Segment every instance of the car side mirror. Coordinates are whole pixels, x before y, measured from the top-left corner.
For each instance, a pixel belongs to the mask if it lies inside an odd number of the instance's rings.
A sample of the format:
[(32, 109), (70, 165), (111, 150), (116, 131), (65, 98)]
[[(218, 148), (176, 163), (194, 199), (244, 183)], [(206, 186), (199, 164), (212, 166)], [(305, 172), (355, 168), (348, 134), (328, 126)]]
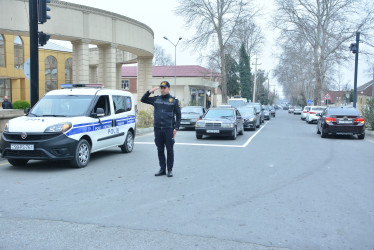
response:
[(242, 116), (237, 116), (237, 119), (242, 119)]
[(92, 113), (91, 115), (95, 118), (97, 118), (104, 117), (105, 113), (104, 114), (104, 109), (102, 108), (97, 108), (96, 111), (96, 113)]
[(30, 110), (30, 108), (28, 107), (24, 110), (24, 114), (27, 115), (29, 114)]

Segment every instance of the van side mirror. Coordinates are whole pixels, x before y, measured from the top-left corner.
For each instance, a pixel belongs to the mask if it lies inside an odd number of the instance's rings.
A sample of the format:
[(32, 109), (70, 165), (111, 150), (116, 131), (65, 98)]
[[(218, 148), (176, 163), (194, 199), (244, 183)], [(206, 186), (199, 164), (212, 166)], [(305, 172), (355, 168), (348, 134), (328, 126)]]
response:
[(97, 108), (96, 111), (96, 113), (91, 113), (91, 115), (95, 118), (97, 118), (104, 117), (105, 113), (104, 114), (104, 109), (102, 108)]
[(24, 111), (24, 115), (28, 115), (30, 111), (30, 109), (28, 106)]

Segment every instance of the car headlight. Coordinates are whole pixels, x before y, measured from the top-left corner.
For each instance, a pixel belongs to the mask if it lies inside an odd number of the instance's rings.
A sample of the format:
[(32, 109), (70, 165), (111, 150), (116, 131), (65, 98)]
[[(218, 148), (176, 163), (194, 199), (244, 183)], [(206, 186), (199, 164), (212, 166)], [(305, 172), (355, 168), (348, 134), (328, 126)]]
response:
[(46, 128), (44, 132), (51, 132), (64, 133), (68, 131), (70, 128), (71, 130), (72, 124), (69, 122), (65, 122), (67, 123), (61, 123), (50, 126)]
[(249, 121), (252, 121), (250, 122), (254, 121), (254, 118), (250, 118)]
[(203, 121), (197, 121), (196, 126), (196, 127), (200, 127), (201, 128), (205, 127), (205, 122)]
[(4, 132), (9, 132), (9, 122), (7, 122), (4, 126)]
[(221, 127), (224, 128), (233, 128), (234, 126), (234, 124), (232, 123), (222, 123)]

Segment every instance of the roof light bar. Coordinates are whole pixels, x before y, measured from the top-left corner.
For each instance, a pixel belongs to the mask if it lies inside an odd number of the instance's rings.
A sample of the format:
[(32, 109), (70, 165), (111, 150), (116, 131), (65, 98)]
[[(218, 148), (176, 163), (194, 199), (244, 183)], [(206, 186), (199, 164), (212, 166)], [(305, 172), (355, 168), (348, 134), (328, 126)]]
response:
[(60, 85), (62, 89), (75, 88), (85, 88), (83, 87), (90, 88), (102, 88), (105, 86), (102, 84), (62, 84)]

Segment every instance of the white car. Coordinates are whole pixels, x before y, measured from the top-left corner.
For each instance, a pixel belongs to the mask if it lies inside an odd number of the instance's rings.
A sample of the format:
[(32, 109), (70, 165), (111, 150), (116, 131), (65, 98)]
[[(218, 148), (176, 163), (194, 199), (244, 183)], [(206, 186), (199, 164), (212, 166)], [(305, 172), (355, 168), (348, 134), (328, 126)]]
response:
[(305, 120), (308, 112), (310, 110), (311, 106), (305, 106), (301, 114), (301, 120)]
[(90, 159), (90, 154), (110, 147), (119, 146), (123, 152), (128, 153), (133, 150), (136, 129), (135, 120), (135, 109), (132, 94), (126, 91), (97, 88), (77, 88), (70, 84), (71, 88), (51, 91), (45, 94), (31, 110), (25, 110), (27, 115), (9, 120), (1, 137), (0, 146), (2, 157), (7, 159), (11, 165), (25, 165), (30, 160), (69, 160), (71, 165), (78, 168), (87, 166)]
[(293, 114), (296, 115), (297, 114), (301, 114), (302, 112), (302, 108), (299, 106), (295, 106), (294, 111), (293, 109)]
[(306, 116), (306, 122), (310, 124), (318, 120), (319, 118), (320, 117), (316, 115), (323, 112), (323, 110), (327, 107), (321, 106), (311, 106), (310, 110), (309, 111)]

